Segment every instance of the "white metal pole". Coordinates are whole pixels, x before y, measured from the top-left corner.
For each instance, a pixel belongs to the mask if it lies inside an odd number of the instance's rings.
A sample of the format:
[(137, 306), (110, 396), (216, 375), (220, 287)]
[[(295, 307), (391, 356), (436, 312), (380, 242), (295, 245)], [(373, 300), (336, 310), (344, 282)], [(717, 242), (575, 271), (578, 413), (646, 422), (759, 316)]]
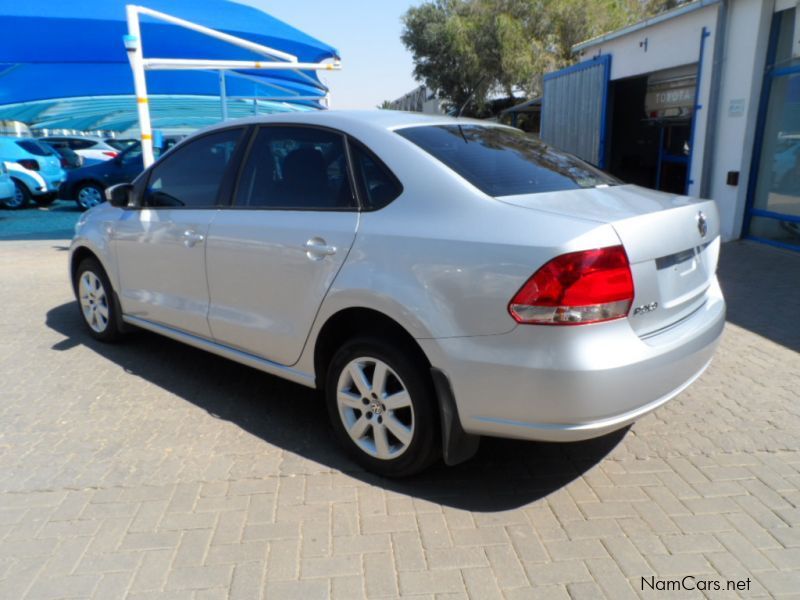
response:
[(225, 70), (219, 70), (219, 76), (220, 94), (221, 110), (222, 120), (226, 122), (228, 118), (227, 95), (225, 75)]
[(137, 6), (127, 5), (126, 9), (128, 34), (125, 38), (125, 43), (133, 74), (142, 148), (142, 155), (145, 168), (149, 167), (154, 161), (154, 157), (152, 141), (152, 132), (147, 92), (139, 17)]
[(183, 19), (142, 6), (134, 6), (138, 13), (145, 14), (160, 20), (177, 25), (220, 40), (242, 48), (247, 49), (266, 56), (271, 56), (283, 60), (293, 62), (297, 62), (298, 58), (294, 55), (258, 44), (254, 42), (240, 38)]
[(310, 70), (341, 70), (341, 62), (327, 63), (298, 63), (263, 61), (237, 60), (214, 60), (149, 58), (143, 60), (143, 65), (146, 70), (235, 70), (239, 69), (250, 70), (291, 70), (305, 78), (310, 78), (316, 86), (319, 82), (297, 69)]

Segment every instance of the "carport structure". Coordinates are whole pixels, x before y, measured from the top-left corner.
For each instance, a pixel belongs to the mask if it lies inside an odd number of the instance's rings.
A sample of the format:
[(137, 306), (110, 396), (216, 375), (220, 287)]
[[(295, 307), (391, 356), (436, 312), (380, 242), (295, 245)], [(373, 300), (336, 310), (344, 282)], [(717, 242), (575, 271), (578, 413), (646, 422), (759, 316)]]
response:
[[(128, 32), (125, 0), (73, 0), (68, 3), (28, 3), (0, 0), (5, 35), (0, 36), (0, 119), (21, 121), (34, 129), (57, 129), (126, 131), (137, 124), (137, 106), (131, 69), (123, 38)], [(222, 71), (208, 70), (150, 71), (146, 77), (152, 125), (157, 128), (198, 127), (218, 121), (224, 115), (232, 117), (283, 111), (320, 109), (327, 107), (329, 91), (313, 69), (288, 67), (277, 70), (238, 68), (247, 61), (268, 60), (265, 55), (141, 13), (141, 41), (146, 56), (169, 60), (204, 61), (227, 61), (233, 68)], [(276, 51), (270, 60), (289, 63), (293, 57), (299, 65), (339, 62), (337, 50), (255, 8), (224, 0), (149, 0), (145, 8), (165, 13)]]

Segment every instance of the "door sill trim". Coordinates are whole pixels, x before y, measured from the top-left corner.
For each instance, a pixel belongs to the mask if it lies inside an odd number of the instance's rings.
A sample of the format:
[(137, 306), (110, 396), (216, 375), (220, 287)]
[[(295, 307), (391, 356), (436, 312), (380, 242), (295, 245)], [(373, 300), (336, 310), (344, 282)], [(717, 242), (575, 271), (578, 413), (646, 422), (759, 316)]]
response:
[(122, 318), (125, 323), (156, 333), (223, 357), (233, 361), (294, 382), (309, 387), (316, 388), (316, 381), (313, 375), (221, 344), (189, 333), (133, 316), (123, 314)]

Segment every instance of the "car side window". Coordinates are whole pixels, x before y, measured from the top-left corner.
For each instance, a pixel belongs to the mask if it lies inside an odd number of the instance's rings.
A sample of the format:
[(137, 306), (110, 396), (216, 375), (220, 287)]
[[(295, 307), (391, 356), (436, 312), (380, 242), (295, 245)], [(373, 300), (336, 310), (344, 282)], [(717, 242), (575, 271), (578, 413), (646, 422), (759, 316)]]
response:
[(370, 210), (376, 210), (382, 208), (390, 203), (402, 193), (403, 188), (399, 181), (383, 163), (361, 143), (351, 139), (350, 146), (354, 172), (360, 195), (365, 209)]
[(343, 134), (311, 127), (269, 126), (260, 128), (254, 140), (240, 178), (236, 196), (236, 206), (254, 208), (298, 210), (338, 210), (355, 208), (356, 204), (350, 183)]
[(71, 149), (75, 150), (79, 150), (88, 149), (96, 145), (96, 142), (89, 140), (71, 139), (66, 141)]
[(144, 206), (151, 207), (206, 208), (216, 206), (219, 189), (229, 163), (242, 136), (243, 129), (235, 128), (209, 134), (189, 142), (153, 167), (145, 195)]

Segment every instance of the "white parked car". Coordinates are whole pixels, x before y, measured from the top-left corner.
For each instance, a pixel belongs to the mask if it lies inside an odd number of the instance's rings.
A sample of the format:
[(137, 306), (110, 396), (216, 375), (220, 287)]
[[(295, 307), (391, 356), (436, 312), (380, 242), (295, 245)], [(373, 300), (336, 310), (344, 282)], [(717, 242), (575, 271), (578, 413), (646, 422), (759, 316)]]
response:
[(13, 203), (15, 199), (16, 191), (14, 183), (9, 175), (4, 163), (5, 162), (0, 161), (0, 206), (6, 206), (7, 203)]
[(62, 147), (68, 148), (84, 158), (87, 161), (104, 161), (116, 157), (119, 153), (119, 149), (109, 144), (99, 137), (77, 136), (47, 136), (40, 139), (57, 148)]
[(24, 208), (32, 198), (40, 205), (48, 205), (56, 199), (59, 187), (65, 178), (65, 172), (61, 166), (60, 157), (51, 149), (31, 138), (0, 137), (0, 161), (5, 161), (5, 165), (15, 186), (15, 193), (12, 199), (3, 203), (4, 208)]

